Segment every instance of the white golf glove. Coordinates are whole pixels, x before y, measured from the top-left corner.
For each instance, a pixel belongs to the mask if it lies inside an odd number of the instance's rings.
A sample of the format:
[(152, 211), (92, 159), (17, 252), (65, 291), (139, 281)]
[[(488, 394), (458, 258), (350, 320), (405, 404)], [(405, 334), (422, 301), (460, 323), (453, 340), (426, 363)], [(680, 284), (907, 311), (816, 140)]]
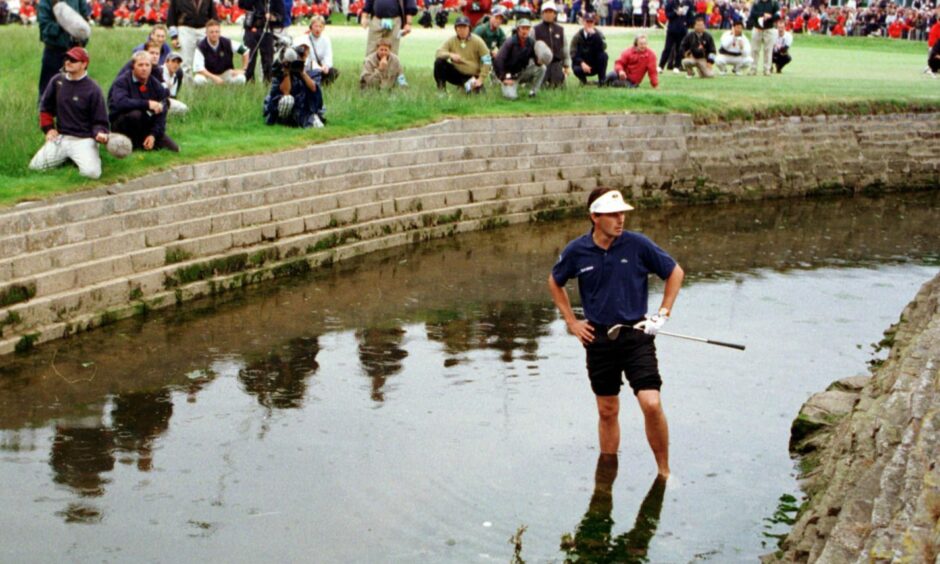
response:
[(645, 334), (655, 336), (659, 330), (663, 327), (668, 319), (668, 317), (657, 314), (652, 315), (646, 315), (644, 320), (634, 325), (634, 329), (642, 330)]

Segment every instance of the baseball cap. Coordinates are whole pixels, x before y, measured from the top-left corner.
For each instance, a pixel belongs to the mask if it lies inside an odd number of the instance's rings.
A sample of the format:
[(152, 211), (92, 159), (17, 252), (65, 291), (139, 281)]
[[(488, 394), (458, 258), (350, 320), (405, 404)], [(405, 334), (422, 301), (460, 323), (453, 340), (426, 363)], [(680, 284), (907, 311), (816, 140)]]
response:
[(596, 22), (596, 15), (592, 12), (588, 12), (590, 13), (585, 14), (583, 18), (584, 23), (585, 22), (589, 22), (594, 23)]
[(176, 52), (172, 52), (167, 56), (166, 61), (173, 60), (177, 60), (182, 61), (183, 59), (182, 55), (180, 53)]
[(470, 21), (468, 17), (464, 16), (460, 16), (458, 17), (457, 17), (454, 25), (455, 27), (462, 26), (470, 26)]
[(501, 16), (505, 18), (506, 13), (506, 9), (501, 5), (498, 4), (492, 8), (491, 12), (491, 16)]
[(89, 57), (87, 52), (84, 48), (76, 46), (77, 47), (73, 47), (66, 52), (65, 57), (74, 61), (88, 63), (89, 61)]
[(625, 202), (620, 192), (615, 189), (605, 193), (593, 201), (589, 209), (590, 213), (604, 214), (605, 213), (615, 213), (634, 210), (634, 208)]
[(532, 25), (529, 19), (523, 18), (521, 18), (517, 20), (515, 28), (526, 27), (532, 27)]
[(546, 1), (548, 2), (543, 3), (540, 11), (543, 12), (547, 10), (551, 10), (556, 12), (558, 11), (556, 6), (554, 2), (550, 1)]

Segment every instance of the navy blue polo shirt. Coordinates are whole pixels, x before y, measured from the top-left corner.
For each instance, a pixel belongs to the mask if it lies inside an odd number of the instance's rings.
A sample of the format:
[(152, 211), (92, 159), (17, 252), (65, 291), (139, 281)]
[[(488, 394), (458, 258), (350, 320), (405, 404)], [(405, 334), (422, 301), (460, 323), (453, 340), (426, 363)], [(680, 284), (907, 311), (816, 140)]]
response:
[(572, 278), (577, 278), (585, 317), (594, 324), (609, 325), (642, 319), (647, 312), (648, 292), (648, 277), (651, 272), (666, 280), (676, 266), (676, 261), (643, 234), (625, 231), (611, 243), (610, 249), (605, 250), (595, 244), (591, 232), (572, 241), (567, 245), (552, 270), (553, 279), (561, 287)]

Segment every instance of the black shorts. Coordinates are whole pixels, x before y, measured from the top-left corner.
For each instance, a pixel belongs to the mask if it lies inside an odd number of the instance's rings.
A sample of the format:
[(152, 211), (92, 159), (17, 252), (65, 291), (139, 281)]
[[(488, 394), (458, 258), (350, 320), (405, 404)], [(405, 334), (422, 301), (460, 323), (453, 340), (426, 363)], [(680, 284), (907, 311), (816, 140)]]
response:
[(628, 325), (622, 329), (617, 339), (612, 342), (607, 336), (607, 326), (593, 324), (595, 341), (586, 346), (588, 375), (593, 392), (598, 396), (615, 396), (619, 394), (625, 375), (635, 395), (642, 390), (661, 390), (662, 382), (659, 372), (654, 337), (633, 329)]

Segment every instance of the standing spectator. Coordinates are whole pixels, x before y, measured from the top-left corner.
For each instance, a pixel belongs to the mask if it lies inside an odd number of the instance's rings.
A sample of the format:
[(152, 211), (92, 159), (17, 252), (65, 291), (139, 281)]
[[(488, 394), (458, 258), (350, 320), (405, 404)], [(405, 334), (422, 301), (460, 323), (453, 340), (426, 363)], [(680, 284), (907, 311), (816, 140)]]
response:
[(112, 84), (108, 94), (109, 117), (113, 132), (125, 134), (130, 139), (134, 148), (142, 148), (146, 150), (165, 149), (179, 153), (179, 147), (166, 133), (166, 117), (169, 104), (167, 92), (157, 77), (153, 76), (150, 54), (143, 52), (133, 54), (133, 66), (131, 72), (118, 75)]
[(471, 29), (476, 26), (485, 15), (489, 13), (492, 8), (492, 0), (460, 0), (460, 4), (463, 13), (469, 20)]
[(531, 36), (531, 22), (526, 19), (519, 19), (512, 34), (502, 46), (494, 60), (494, 72), (502, 84), (502, 93), (504, 97), (513, 100), (518, 98), (518, 86), (523, 85), (529, 89), (529, 98), (535, 97), (545, 76), (546, 67), (536, 63), (535, 48), (535, 41)]
[(380, 39), (385, 39), (389, 41), (391, 52), (397, 57), (399, 50), (400, 39), (411, 32), (411, 24), (413, 16), (418, 12), (415, 0), (366, 0), (361, 16), (361, 25), (368, 30), (366, 50), (367, 58), (376, 49)]
[(283, 0), (238, 0), (238, 5), (246, 11), (244, 26), (243, 44), (250, 50), (246, 70), (246, 77), (249, 82), (254, 80), (256, 62), (260, 53), (263, 80), (269, 83), (272, 79), (275, 29), (283, 26), (285, 10)]
[(550, 87), (563, 87), (567, 75), (570, 71), (570, 60), (567, 43), (564, 36), (564, 28), (555, 22), (557, 15), (557, 8), (553, 1), (548, 0), (543, 3), (541, 8), (542, 22), (532, 28), (535, 41), (543, 41), (550, 49), (552, 53), (552, 61), (547, 66), (545, 80), (545, 84)]
[(436, 52), (433, 75), (439, 90), (445, 91), (447, 83), (462, 86), (467, 93), (478, 93), (483, 90), (486, 79), (490, 72), (492, 63), (492, 56), (483, 40), (470, 32), (470, 20), (465, 16), (459, 16), (455, 23), (455, 35), (447, 40)]
[[(615, 26), (619, 25), (625, 6), (625, 2), (622, 0), (611, 0), (608, 4), (608, 21), (601, 20), (595, 23), (604, 24)], [(630, 3), (630, 0), (626, 1)], [(575, 23), (573, 20), (571, 23)]]
[(636, 37), (632, 47), (624, 50), (614, 65), (614, 71), (607, 76), (606, 85), (612, 87), (618, 87), (635, 88), (639, 86), (644, 77), (648, 75), (652, 88), (657, 89), (659, 83), (656, 56), (654, 52), (648, 48), (648, 40), (646, 35), (641, 34)]
[(693, 7), (690, 0), (666, 0), (665, 7), (665, 14), (668, 20), (665, 45), (660, 57), (659, 66), (661, 73), (669, 69), (679, 72), (678, 68), (682, 57), (679, 47), (688, 33), (688, 25), (693, 13)]
[(78, 167), (80, 175), (95, 179), (101, 176), (101, 163), (97, 144), (107, 143), (109, 133), (107, 112), (103, 93), (98, 85), (87, 74), (89, 59), (87, 52), (82, 47), (72, 47), (65, 55), (64, 72), (53, 77), (49, 82), (40, 101), (40, 126), (45, 136), (45, 143), (28, 165), (33, 170), (42, 170), (59, 166), (71, 159)]
[[(229, 39), (222, 36), (220, 23), (211, 19), (205, 27), (207, 35), (197, 45), (193, 63), (194, 84), (200, 86), (210, 84), (245, 84), (249, 56), (248, 51), (244, 46), (234, 43)], [(242, 59), (242, 68), (234, 69), (233, 57), (236, 53), (240, 54)]]
[(778, 74), (781, 74), (783, 68), (793, 60), (790, 54), (790, 47), (792, 46), (793, 38), (792, 34), (786, 30), (786, 23), (783, 19), (777, 21), (776, 30), (776, 36), (774, 41), (772, 61)]
[(696, 16), (693, 30), (689, 32), (679, 47), (683, 55), (681, 65), (688, 78), (693, 78), (697, 68), (700, 78), (714, 78), (712, 67), (716, 54), (714, 41), (710, 34), (705, 31), (705, 15)]
[(167, 56), (171, 53), (171, 49), (167, 41), (168, 32), (167, 27), (163, 24), (154, 25), (148, 37), (147, 41), (135, 47), (132, 52), (145, 50), (147, 43), (152, 43), (158, 45), (160, 50), (159, 63), (161, 66), (165, 63)]
[(407, 86), (403, 72), (403, 68), (398, 57), (391, 50), (392, 42), (388, 39), (380, 38), (375, 51), (365, 58), (360, 78), (360, 89), (371, 88), (385, 90), (389, 90), (398, 86)]
[(315, 127), (319, 128), (324, 126), (318, 115), (322, 105), (322, 96), (314, 78), (306, 70), (306, 59), (309, 49), (305, 44), (293, 48), (297, 56), (297, 60), (290, 62), (284, 62), (275, 69), (270, 92), (264, 100), (263, 113), (266, 125), (277, 124), (303, 128)]
[(211, 0), (170, 0), (167, 17), (167, 21), (171, 34), (176, 31), (180, 47), (180, 51), (183, 58), (183, 66), (185, 70), (192, 72), (196, 44), (206, 37), (206, 24), (211, 20), (216, 20), (215, 3)]
[(732, 65), (732, 73), (736, 75), (747, 69), (753, 62), (750, 43), (747, 38), (743, 35), (743, 23), (740, 21), (735, 21), (731, 30), (724, 32), (720, 40), (719, 52), (715, 62), (721, 74), (725, 75), (727, 65)]
[(482, 39), (490, 51), (491, 56), (495, 56), (499, 49), (505, 41), (506, 35), (501, 26), (504, 22), (505, 18), (505, 8), (497, 4), (493, 9), (488, 19), (480, 23), (473, 29), (473, 33)]
[(606, 52), (607, 45), (606, 40), (602, 32), (595, 27), (596, 16), (592, 14), (586, 14), (583, 19), (583, 28), (574, 34), (570, 47), (570, 51), (573, 73), (578, 78), (582, 85), (586, 85), (588, 77), (597, 75), (598, 79), (598, 85), (603, 87), (606, 77), (609, 58)]
[[(74, 37), (62, 26), (53, 13), (53, 5), (57, 2), (62, 2), (68, 6), (81, 17), (87, 19), (90, 15), (90, 7), (85, 0), (40, 0), (37, 16), (41, 40), (44, 45), (38, 87), (39, 96), (42, 96), (50, 79), (61, 71), (65, 61), (65, 55), (72, 46), (84, 46), (87, 41)], [(32, 7), (30, 3), (24, 0), (23, 5)]]
[(311, 18), (308, 33), (300, 42), (309, 47), (309, 53), (306, 59), (307, 65), (306, 70), (314, 77), (319, 76), (321, 86), (328, 86), (337, 78), (338, 72), (333, 63), (332, 45), (329, 37), (323, 34), (325, 26), (325, 19), (320, 15), (316, 15)]
[(756, 0), (751, 7), (748, 19), (748, 27), (752, 29), (752, 35), (751, 39), (754, 64), (749, 74), (756, 75), (759, 62), (761, 70), (765, 76), (769, 76), (771, 72), (771, 62), (773, 45), (776, 38), (775, 24), (779, 17), (780, 7), (777, 0)]
[(37, 11), (35, 6), (33, 0), (22, 0), (19, 10), (18, 16), (22, 25), (27, 26), (37, 23)]

